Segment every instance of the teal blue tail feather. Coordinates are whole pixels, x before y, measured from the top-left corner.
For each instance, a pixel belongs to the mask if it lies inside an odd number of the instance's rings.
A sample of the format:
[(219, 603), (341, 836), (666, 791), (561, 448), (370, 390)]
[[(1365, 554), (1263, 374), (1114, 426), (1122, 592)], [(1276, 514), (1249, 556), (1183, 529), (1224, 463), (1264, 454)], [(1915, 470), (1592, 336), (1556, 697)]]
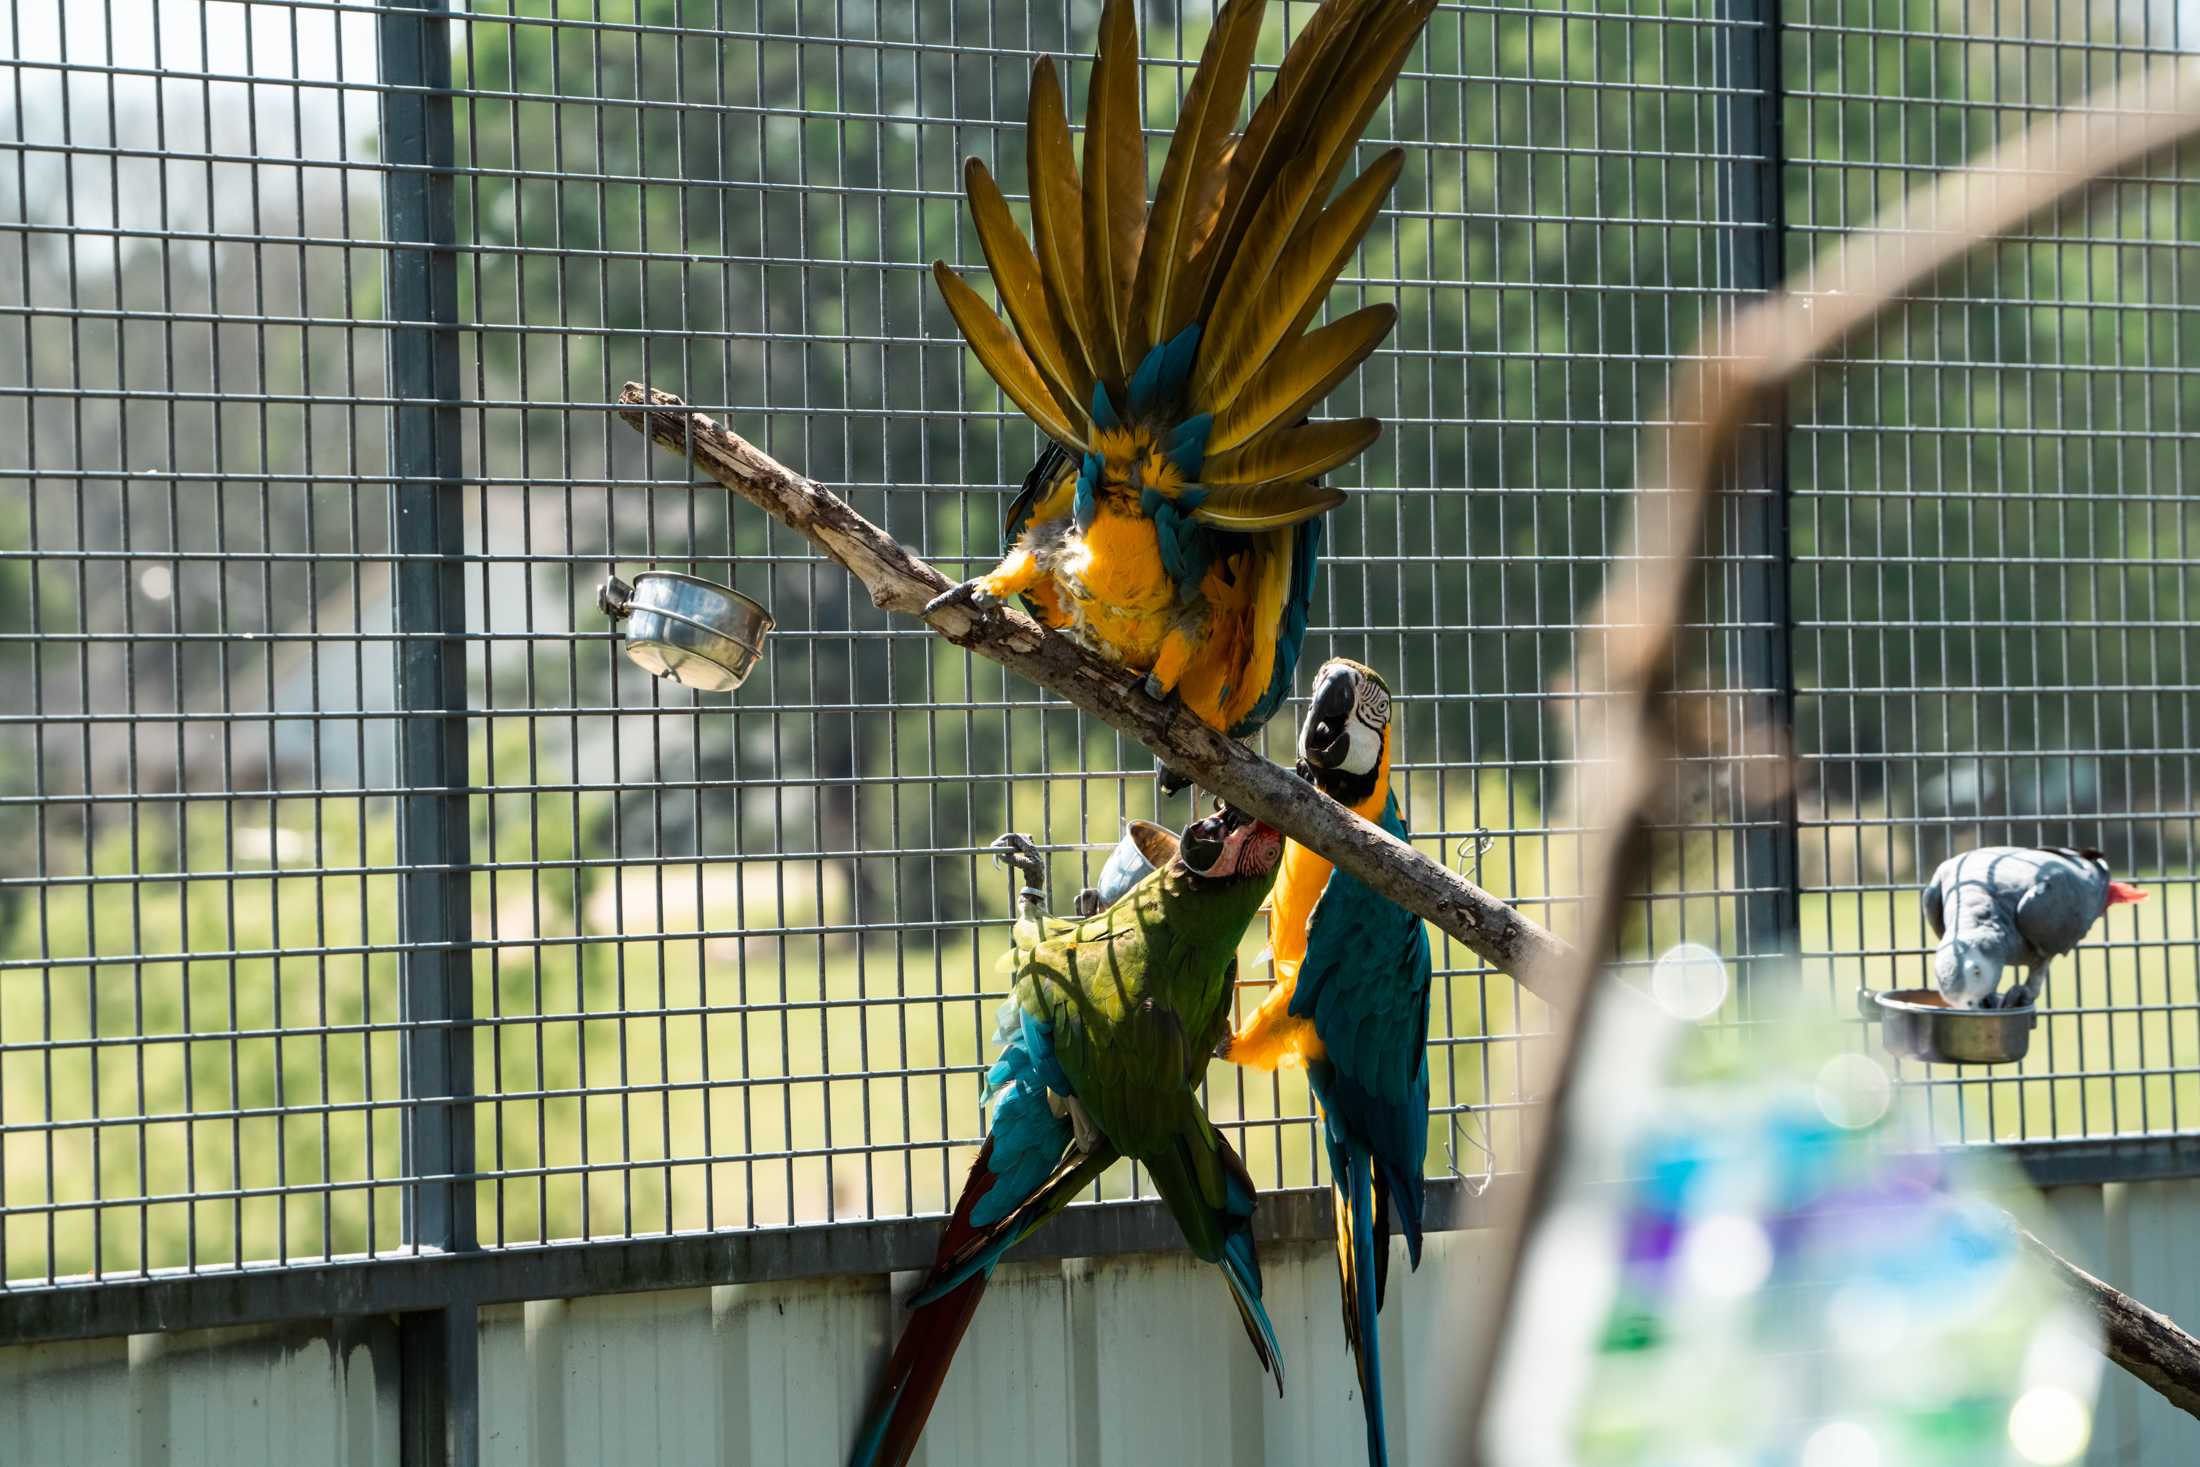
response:
[(1274, 1375), (1280, 1397), (1283, 1386), (1282, 1356), (1273, 1325), (1261, 1298), (1261, 1283), (1249, 1227), (1226, 1240), (1220, 1264), (1250, 1336), (1255, 1337), (1256, 1349), (1265, 1365)]
[(1377, 1204), (1371, 1152), (1337, 1135), (1333, 1126), (1325, 1126), (1325, 1138), (1335, 1181), (1335, 1199), (1339, 1212), (1339, 1230), (1344, 1242), (1339, 1251), (1345, 1331), (1354, 1356), (1361, 1387), (1370, 1467), (1388, 1467), (1381, 1374), (1378, 1314), (1384, 1260), (1379, 1257), (1375, 1212)]

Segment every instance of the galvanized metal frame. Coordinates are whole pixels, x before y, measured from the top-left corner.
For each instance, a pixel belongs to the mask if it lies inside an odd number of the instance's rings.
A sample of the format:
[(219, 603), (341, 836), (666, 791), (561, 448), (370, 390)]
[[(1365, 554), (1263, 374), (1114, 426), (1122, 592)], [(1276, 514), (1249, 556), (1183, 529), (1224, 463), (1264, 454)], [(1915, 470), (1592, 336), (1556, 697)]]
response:
[[(403, 1164), (403, 1244), (409, 1252), (459, 1256), (477, 1248), (472, 1188), (461, 1180), (475, 1175), (471, 852), (468, 777), (470, 695), (466, 651), (459, 297), (450, 27), (446, 0), (394, 0), (380, 16), (382, 154), (396, 167), (383, 189), (388, 331), (394, 578), (399, 758), (398, 838)], [(466, 1467), (479, 1458), (479, 1331), (476, 1301), (463, 1292), (446, 1292), (433, 1306), (403, 1315), (400, 1329), (401, 1459), (406, 1467)]]
[[(602, 413), (624, 375), (681, 386), (947, 564), (979, 562), (1032, 445), (1027, 428), (973, 380), (922, 275), (933, 254), (971, 266), (952, 164), (975, 148), (1012, 181), (1023, 72), (1034, 53), (1084, 54), (1089, 15), (954, 3), (906, 26), (884, 2), (649, 20), (274, 0), (257, 11), (335, 36), (336, 74), (264, 83), (265, 54), (147, 65), (14, 48), (12, 269), (0, 277), (0, 328), (21, 328), (21, 382), (0, 381), (0, 407), (17, 415), (22, 543), (0, 542), (0, 577), (29, 576), (28, 620), (0, 637), (30, 696), (0, 710), (32, 781), (0, 798), (34, 822), (32, 866), (0, 873), (0, 896), (37, 913), (30, 948), (0, 953), (0, 986), (41, 987), (40, 1028), (0, 1031), (0, 1065), (104, 1076), (75, 1114), (0, 1115), (0, 1231), (42, 1230), (44, 1269), (0, 1294), (0, 1341), (346, 1312), (404, 1313), (412, 1459), (466, 1459), (474, 1308), (488, 1300), (919, 1265), (966, 1143), (995, 942), (1013, 883), (983, 866), (990, 817), (1047, 832), (1067, 891), (1130, 814), (1158, 814), (1144, 755), (878, 617), (796, 539), (736, 520)], [(1900, 180), (1946, 159), (1816, 147), (1813, 108), (1925, 107), (1877, 74), (1818, 76), (1814, 46), (1990, 43), (1855, 23), (1808, 0), (1726, 0), (1702, 15), (1451, 5), (1371, 134), (1410, 145), (1401, 194), (1338, 296), (1403, 302), (1399, 335), (1332, 407), (1396, 424), (1337, 526), (1315, 646), (1397, 666), (1421, 835), (1463, 861), (1494, 831), (1493, 879), (1562, 920), (1573, 822), (1533, 794), (1573, 758), (1553, 728), (1596, 716), (1596, 689), (1548, 690), (1549, 632), (1573, 635), (1662, 365), (1841, 216), (1786, 204), (1822, 175)], [(1772, 729), (1874, 691), (1861, 679), (1798, 688), (1796, 649), (1923, 634), (1900, 617), (1828, 614), (1823, 591), (1875, 557), (1826, 530), (1863, 498), (1817, 476), (1845, 434), (1882, 453), (1959, 440), (1908, 424), (1855, 429), (1818, 406), (1763, 434), (1725, 536), (1700, 645), (1743, 776), (1670, 833), (1710, 854), (1674, 872), (1646, 906), (1647, 952), (1688, 937), (1832, 991), (1920, 956), (1918, 932), (1803, 934), (1802, 900), (1884, 899), (1899, 883), (1833, 867), (1835, 836), (1950, 823), (1957, 817), (1796, 807)], [(2027, 1165), (2049, 1183), (2188, 1175), (2176, 1083), (2195, 1067), (2166, 925), (2099, 944), (2150, 986), (2073, 985), (2074, 1025), (2161, 1019), (2167, 1046), (2057, 1042), (2051, 1077), (1911, 1076), (1952, 1140), (1992, 1137), (2021, 1085), (2110, 1083), (2108, 1115), (2021, 1108)], [(770, 586), (784, 623), (735, 716), (637, 679), (581, 608), (596, 575), (653, 561)], [(1445, 1115), (1509, 1158), (1542, 1016), (1462, 952), (1443, 951), (1437, 1020)], [(1217, 1068), (1212, 1095), (1264, 1180), (1318, 1176), (1304, 1101), (1264, 1079)], [(1036, 1247), (1063, 1254), (1168, 1246), (1166, 1218), (1147, 1200), (1074, 1208)], [(56, 241), (77, 257), (157, 255), (158, 289), (31, 288), (33, 251)], [(297, 145), (216, 136), (214, 95), (263, 83), (288, 93)], [(72, 114), (69, 87), (151, 95), (163, 131), (147, 142)], [(205, 176), (207, 218), (127, 207), (138, 167)], [(2177, 38), (1999, 38), (1990, 44), (2136, 65)], [(348, 135), (307, 145), (304, 98), (327, 95), (380, 119), (372, 157)], [(2193, 730), (2176, 722), (2097, 750), (2190, 773)], [(1275, 1236), (1326, 1236), (1320, 1195), (1287, 1184), (1262, 1214)], [(2054, 623), (2081, 636), (2159, 637), (2167, 618), (2116, 605)], [(146, 1096), (147, 1051), (215, 1056), (182, 1072), (184, 1122)], [(376, 191), (310, 228), (305, 175), (319, 169)], [(1181, 77), (1200, 37), (1179, 10), (1148, 31), (1148, 54)], [(2173, 444), (2186, 434), (2174, 403), (2139, 426), (2038, 438)], [(2191, 371), (2174, 346), (2086, 372), (2175, 384)], [(1931, 339), (1850, 366), (1927, 375), (1962, 355)], [(241, 892), (310, 884), (264, 935), (237, 920)], [(59, 78), (64, 128), (28, 128), (24, 78)], [(71, 1147), (137, 1172), (56, 1190)], [(345, 25), (372, 21), (379, 75), (346, 77)], [(188, 1024), (149, 1030), (144, 1001), (177, 973)], [(1439, 1182), (1439, 1226), (1480, 1221), (1470, 1185)], [(311, 696), (277, 699), (273, 646), (296, 648)], [(188, 1187), (164, 1193), (145, 1155), (174, 1137)], [(157, 1257), (149, 1217), (182, 1210), (183, 1259)], [(1441, 575), (1467, 553), (1504, 564), (1461, 596)], [(2051, 106), (2028, 78), (2017, 96), (1955, 99), (1953, 111)], [(318, 1002), (286, 1013), (284, 968), (313, 964)], [(220, 424), (205, 462), (178, 448), (186, 412)], [(2174, 483), (2132, 499), (2152, 532), (2181, 502)], [(1549, 231), (1596, 233), (1589, 262), (1535, 247)], [(249, 1261), (247, 1216), (273, 1217), (275, 1266)], [(32, 1202), (6, 1195), (9, 1156), (47, 1173)], [(93, 1238), (86, 1277), (52, 1264), (70, 1229)], [(562, 1192), (580, 1241), (537, 1244)], [(2067, 812), (2107, 826), (2161, 818), (2094, 803)], [(115, 202), (90, 213), (76, 171), (103, 170)], [(60, 176), (54, 218), (30, 208), (40, 166)], [(308, 257), (340, 261), (340, 297), (309, 283)], [(203, 300), (171, 279), (182, 256), (205, 258)], [(1958, 761), (1924, 744), (1887, 760), (1900, 770)], [(2131, 184), (2176, 198), (2193, 180), (2169, 170)], [(1541, 27), (1521, 58), (1497, 46), (1505, 26)], [(273, 752), (292, 736), (308, 750), (302, 781)], [(143, 915), (164, 901), (182, 915), (170, 940)], [(126, 985), (136, 1012), (103, 1010), (100, 985)], [(274, 518), (280, 495), (303, 502), (304, 532)], [(287, 168), (294, 223), (266, 201)], [(1655, 196), (1616, 170), (1656, 165)], [(1870, 489), (1914, 514), (1922, 491)], [(274, 1009), (239, 1004), (271, 974)], [(1805, 747), (1811, 771), (1855, 757)]]

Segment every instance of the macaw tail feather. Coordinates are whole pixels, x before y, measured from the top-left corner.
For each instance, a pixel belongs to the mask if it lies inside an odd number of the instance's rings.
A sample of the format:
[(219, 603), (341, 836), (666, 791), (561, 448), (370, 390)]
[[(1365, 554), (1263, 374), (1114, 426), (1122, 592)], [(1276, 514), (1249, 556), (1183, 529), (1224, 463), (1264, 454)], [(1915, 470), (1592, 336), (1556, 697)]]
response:
[(1334, 1175), (1338, 1249), (1344, 1329), (1358, 1372), (1366, 1423), (1369, 1467), (1388, 1467), (1381, 1375), (1378, 1315), (1387, 1274), (1388, 1216), (1382, 1192), (1374, 1184), (1372, 1156), (1363, 1146), (1330, 1140), (1329, 1149)]
[[(1263, 727), (1287, 698), (1295, 682), (1295, 671), (1305, 640), (1317, 576), (1323, 532), (1321, 521), (1313, 518), (1294, 526), (1290, 532), (1289, 575), (1283, 586), (1278, 617), (1267, 619), (1268, 606), (1262, 604), (1256, 623), (1259, 627), (1275, 626), (1275, 640), (1266, 664), (1264, 691), (1249, 710), (1228, 728), (1231, 737), (1245, 737)], [(1261, 674), (1259, 657), (1248, 671), (1255, 678)]]
[(1325, 0), (1302, 26), (1241, 132), (1234, 128), (1250, 86), (1268, 0), (1223, 0), (1185, 92), (1149, 209), (1135, 0), (1105, 0), (1088, 91), (1081, 165), (1073, 146), (1058, 70), (1044, 57), (1035, 65), (1026, 124), (1030, 237), (1019, 230), (1001, 188), (981, 162), (966, 167), (966, 197), (1002, 315), (943, 263), (934, 264), (939, 287), (967, 342), (1004, 393), (1058, 445), (1090, 455), (1125, 411), (1156, 431), (1213, 418), (1172, 454), (1187, 485), (1208, 456), (1219, 486), (1296, 487), (1360, 453), (1374, 437), (1373, 423), (1304, 423), (1305, 414), (1369, 355), (1393, 326), (1395, 311), (1378, 306), (1307, 331), (1395, 183), (1404, 155), (1393, 148), (1339, 189), (1363, 128), (1387, 95), (1434, 8), (1435, 0)]
[[(1379, 1312), (1387, 1302), (1387, 1283), (1390, 1239), (1392, 1234), (1392, 1202), (1388, 1188), (1377, 1187), (1372, 1189), (1373, 1207), (1372, 1234), (1372, 1258), (1375, 1287), (1375, 1308)], [(1413, 1264), (1418, 1266), (1418, 1250), (1416, 1237)]]
[(1118, 1153), (1103, 1144), (1091, 1154), (1070, 1153), (1041, 1187), (994, 1224), (978, 1229), (957, 1229), (953, 1218), (926, 1284), (910, 1299), (911, 1308), (920, 1310), (943, 1299), (973, 1278), (990, 1272), (1004, 1254), (1039, 1229), (1112, 1164)]
[(850, 1460), (852, 1467), (902, 1467), (909, 1459), (995, 1267), (1005, 1253), (1036, 1230), (1117, 1159), (1113, 1149), (1103, 1146), (1088, 1155), (1070, 1151), (1034, 1191), (992, 1221), (973, 1221), (1000, 1210), (986, 1204), (1004, 1177), (992, 1169), (1001, 1132), (998, 1128), (982, 1148), (943, 1234), (930, 1275), (910, 1301), (913, 1313), (886, 1368)]
[(1171, 1147), (1138, 1155), (1196, 1257), (1217, 1265), (1225, 1276), (1248, 1337), (1264, 1369), (1274, 1376), (1279, 1396), (1283, 1391), (1284, 1365), (1274, 1327), (1262, 1301), (1262, 1281), (1251, 1223), (1257, 1192), (1241, 1158), (1187, 1095), (1188, 1124)]
[(989, 1273), (979, 1273), (931, 1303), (916, 1310), (902, 1334), (874, 1398), (871, 1412), (850, 1459), (850, 1467), (904, 1467), (913, 1453), (958, 1348), (989, 1282)]
[(1225, 1243), (1220, 1265), (1228, 1282), (1248, 1336), (1264, 1369), (1274, 1375), (1278, 1396), (1282, 1396), (1284, 1375), (1281, 1353), (1272, 1321), (1262, 1301), (1259, 1271), (1249, 1227), (1233, 1234)]

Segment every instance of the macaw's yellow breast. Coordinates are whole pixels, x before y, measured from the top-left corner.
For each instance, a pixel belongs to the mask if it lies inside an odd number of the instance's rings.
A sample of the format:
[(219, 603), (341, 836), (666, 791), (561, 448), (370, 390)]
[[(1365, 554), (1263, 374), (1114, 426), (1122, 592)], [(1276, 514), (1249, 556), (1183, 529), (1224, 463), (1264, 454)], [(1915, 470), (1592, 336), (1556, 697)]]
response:
[(1177, 589), (1162, 566), (1155, 526), (1145, 515), (1104, 506), (1062, 567), (1083, 633), (1120, 663), (1142, 670), (1150, 669), (1176, 611)]
[(1288, 963), (1294, 973), (1306, 953), (1311, 916), (1331, 874), (1332, 863), (1296, 841), (1286, 841), (1271, 899), (1270, 948), (1279, 970)]

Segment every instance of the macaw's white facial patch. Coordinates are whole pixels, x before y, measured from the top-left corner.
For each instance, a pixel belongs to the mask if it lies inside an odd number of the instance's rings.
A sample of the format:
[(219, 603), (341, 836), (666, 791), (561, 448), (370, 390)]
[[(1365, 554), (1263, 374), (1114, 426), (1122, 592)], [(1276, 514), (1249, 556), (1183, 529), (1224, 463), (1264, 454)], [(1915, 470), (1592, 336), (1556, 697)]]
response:
[(1370, 775), (1380, 762), (1383, 738), (1380, 727), (1371, 727), (1356, 717), (1348, 729), (1346, 753), (1338, 767), (1344, 771), (1357, 775)]
[(1386, 690), (1371, 678), (1363, 677), (1359, 678), (1355, 706), (1355, 718), (1361, 723), (1380, 732), (1387, 726), (1390, 716), (1390, 698)]
[(1390, 718), (1390, 696), (1373, 678), (1362, 676), (1358, 680), (1353, 714), (1348, 730), (1348, 748), (1340, 767), (1350, 773), (1363, 776), (1373, 773), (1380, 761), (1384, 737)]

